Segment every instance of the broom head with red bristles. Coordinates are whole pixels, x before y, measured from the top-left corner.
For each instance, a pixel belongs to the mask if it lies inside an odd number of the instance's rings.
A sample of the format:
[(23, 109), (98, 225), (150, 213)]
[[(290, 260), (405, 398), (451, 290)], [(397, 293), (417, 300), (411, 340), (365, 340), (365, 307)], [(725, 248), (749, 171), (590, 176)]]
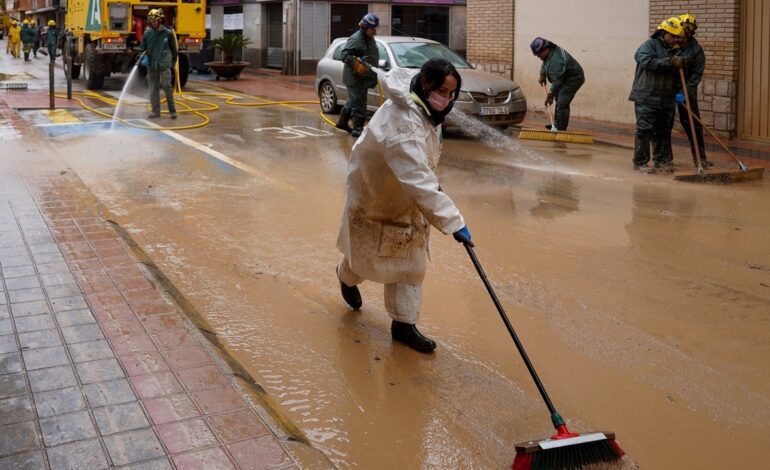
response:
[(575, 470), (603, 463), (611, 463), (619, 460), (625, 453), (616, 442), (614, 432), (598, 432), (578, 434), (569, 432), (563, 424), (557, 428), (557, 434), (548, 439), (526, 442), (515, 445), (516, 455), (511, 470)]

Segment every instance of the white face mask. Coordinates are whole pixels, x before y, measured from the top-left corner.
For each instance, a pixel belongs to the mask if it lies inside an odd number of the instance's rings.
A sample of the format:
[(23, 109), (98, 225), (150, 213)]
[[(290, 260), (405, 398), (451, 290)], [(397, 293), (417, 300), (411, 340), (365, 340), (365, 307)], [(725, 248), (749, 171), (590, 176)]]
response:
[(448, 106), (452, 100), (449, 98), (445, 98), (437, 93), (433, 92), (429, 95), (428, 100), (431, 106), (435, 111), (440, 112), (444, 110)]

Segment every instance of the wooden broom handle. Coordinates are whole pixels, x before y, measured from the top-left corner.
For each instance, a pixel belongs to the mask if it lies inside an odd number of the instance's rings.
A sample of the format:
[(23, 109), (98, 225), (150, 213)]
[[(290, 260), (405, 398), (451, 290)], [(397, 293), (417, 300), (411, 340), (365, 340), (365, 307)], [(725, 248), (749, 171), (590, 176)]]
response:
[(699, 146), (697, 140), (693, 116), (689, 101), (689, 97), (687, 91), (685, 75), (683, 69), (678, 69), (682, 87), (682, 91), (685, 98), (685, 102), (689, 118), (689, 122), (691, 135), (691, 138), (694, 144), (695, 153), (697, 161), (697, 168), (700, 173), (703, 169)]
[[(546, 106), (546, 107), (548, 111), (551, 123), (552, 129), (556, 128), (555, 127), (555, 124), (551, 106)], [(545, 93), (546, 99), (548, 95), (547, 86), (545, 83), (541, 85)]]
[[(698, 116), (692, 113), (692, 115), (702, 127), (704, 129), (708, 132), (739, 165), (743, 165), (734, 154), (722, 140), (704, 124)], [(690, 111), (689, 106), (687, 111)]]

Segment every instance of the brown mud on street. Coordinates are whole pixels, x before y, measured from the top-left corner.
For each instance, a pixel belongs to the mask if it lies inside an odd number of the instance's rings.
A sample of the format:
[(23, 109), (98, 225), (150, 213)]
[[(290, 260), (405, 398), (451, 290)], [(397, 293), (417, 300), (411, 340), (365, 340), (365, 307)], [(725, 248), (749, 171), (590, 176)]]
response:
[[(440, 344), (435, 355), (423, 355), (391, 343), (380, 284), (362, 284), (363, 311), (353, 313), (342, 303), (334, 270), (340, 256), (335, 247), (351, 137), (330, 131), (314, 114), (270, 109), (255, 111), (230, 110), (213, 126), (183, 134), (261, 172), (247, 174), (161, 134), (128, 132), (60, 138), (56, 148), (182, 292), (196, 305), (241, 361), (311, 439), (341, 468), (507, 468), (514, 458), (514, 443), (551, 434), (548, 414), (466, 253), (452, 238), (432, 230), (432, 259), (426, 280), (420, 328)], [(493, 134), (481, 140), (457, 136), (446, 138), (439, 174), (444, 191), (456, 201), (473, 235), (477, 253), (553, 399), (573, 430), (612, 430), (633, 460), (648, 469), (766, 468), (770, 453), (770, 213), (767, 209), (770, 185), (766, 180), (726, 186), (678, 183), (669, 175), (633, 174), (630, 151), (607, 147), (520, 141)], [(329, 135), (282, 140), (260, 128), (301, 125), (327, 130)]]

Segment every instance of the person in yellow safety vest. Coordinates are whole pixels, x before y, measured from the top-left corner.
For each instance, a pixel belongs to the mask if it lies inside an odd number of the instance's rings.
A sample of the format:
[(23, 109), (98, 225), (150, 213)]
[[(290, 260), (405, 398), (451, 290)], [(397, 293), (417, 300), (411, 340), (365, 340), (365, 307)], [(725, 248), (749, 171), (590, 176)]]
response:
[(14, 58), (18, 58), (20, 55), (20, 29), (17, 22), (13, 21), (10, 29), (9, 30), (8, 48), (10, 49), (10, 53), (12, 54)]

